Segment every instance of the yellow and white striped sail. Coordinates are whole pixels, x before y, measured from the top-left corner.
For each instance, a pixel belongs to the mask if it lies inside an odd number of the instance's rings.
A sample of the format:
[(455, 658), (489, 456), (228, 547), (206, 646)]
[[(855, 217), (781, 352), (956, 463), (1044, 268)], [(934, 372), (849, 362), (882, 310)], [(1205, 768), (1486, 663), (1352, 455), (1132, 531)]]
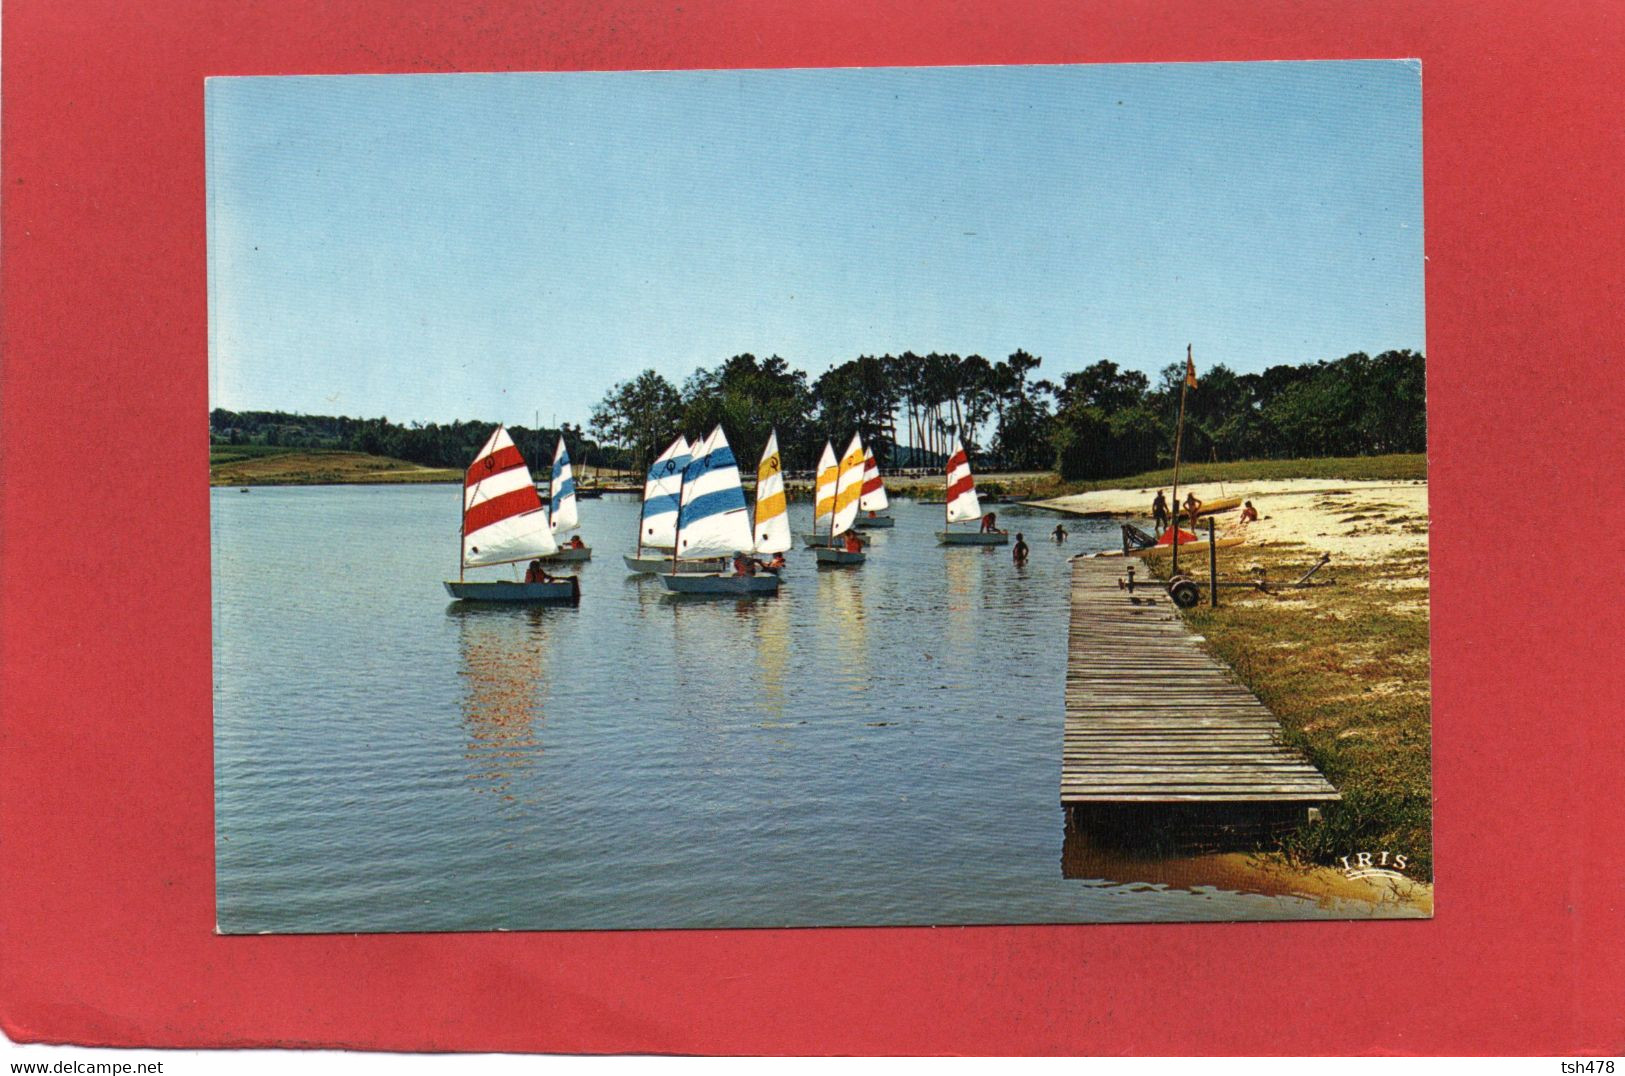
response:
[(864, 468), (864, 449), (859, 436), (855, 433), (838, 465), (838, 473), (833, 512), (833, 534), (840, 535), (853, 527), (859, 510)]
[(831, 444), (827, 441), (817, 467), (815, 487), (815, 511), (813, 529), (813, 534), (827, 536), (830, 532), (831, 516), (834, 509), (838, 471), (838, 461)]
[(773, 554), (790, 550), (792, 544), (779, 448), (775, 430), (770, 436), (759, 463), (757, 475), (754, 534), (756, 553)]

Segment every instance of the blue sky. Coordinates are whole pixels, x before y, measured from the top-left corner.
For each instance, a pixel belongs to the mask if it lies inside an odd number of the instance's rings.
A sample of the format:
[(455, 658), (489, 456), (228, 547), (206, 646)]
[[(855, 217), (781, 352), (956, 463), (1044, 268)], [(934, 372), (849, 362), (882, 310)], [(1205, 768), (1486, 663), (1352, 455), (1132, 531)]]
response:
[(211, 406), (429, 420), (585, 421), (611, 384), (652, 366), (675, 381), (737, 353), (778, 354), (814, 375), (857, 354), (942, 351), (1001, 358), (1020, 347), (1040, 356), (1049, 378), (1103, 359), (1152, 373), (1194, 346), (1198, 369), (1222, 362), (1239, 371), (1390, 348), (1424, 349), (1420, 67), (1411, 61), (1234, 64), (219, 78), (206, 83)]

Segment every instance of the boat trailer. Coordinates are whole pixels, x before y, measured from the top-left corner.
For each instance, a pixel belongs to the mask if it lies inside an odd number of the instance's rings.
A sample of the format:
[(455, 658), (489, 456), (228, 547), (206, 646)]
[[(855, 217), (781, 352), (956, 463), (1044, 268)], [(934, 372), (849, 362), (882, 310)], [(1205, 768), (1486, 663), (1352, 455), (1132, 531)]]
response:
[(1126, 565), (1126, 579), (1118, 579), (1119, 587), (1132, 595), (1137, 587), (1161, 586), (1178, 607), (1187, 609), (1196, 606), (1201, 600), (1201, 587), (1206, 584), (1216, 588), (1233, 588), (1250, 589), (1265, 593), (1289, 589), (1303, 589), (1334, 585), (1336, 580), (1315, 580), (1314, 576), (1331, 561), (1331, 554), (1324, 554), (1298, 579), (1288, 582), (1271, 582), (1267, 577), (1267, 570), (1261, 567), (1253, 569), (1254, 578), (1249, 580), (1218, 580), (1204, 583), (1185, 573), (1177, 574), (1162, 582), (1137, 582), (1135, 578), (1135, 565)]

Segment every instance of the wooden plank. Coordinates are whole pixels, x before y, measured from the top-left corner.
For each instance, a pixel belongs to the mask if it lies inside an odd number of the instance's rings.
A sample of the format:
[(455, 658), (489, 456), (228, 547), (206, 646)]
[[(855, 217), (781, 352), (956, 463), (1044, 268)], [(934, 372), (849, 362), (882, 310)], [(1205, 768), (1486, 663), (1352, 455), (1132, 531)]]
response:
[(1338, 793), (1300, 753), (1282, 743), (1279, 721), (1228, 669), (1206, 652), (1159, 588), (1147, 587), (1130, 596), (1117, 586), (1122, 564), (1082, 558), (1073, 562), (1062, 760), (1061, 796), (1064, 803), (1314, 803), (1339, 799)]

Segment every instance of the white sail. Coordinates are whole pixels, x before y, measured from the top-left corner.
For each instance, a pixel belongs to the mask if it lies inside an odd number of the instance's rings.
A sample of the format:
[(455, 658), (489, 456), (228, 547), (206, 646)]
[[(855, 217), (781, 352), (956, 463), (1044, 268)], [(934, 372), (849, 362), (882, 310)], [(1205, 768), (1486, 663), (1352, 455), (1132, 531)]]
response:
[(504, 427), (496, 428), (465, 473), (462, 548), (462, 565), (472, 567), (509, 563), (553, 554), (558, 548), (528, 466)]
[(683, 476), (677, 532), (677, 555), (689, 559), (721, 557), (754, 550), (751, 524), (736, 461), (722, 429), (719, 425), (696, 451)]
[(982, 515), (968, 461), (968, 456), (960, 440), (956, 437), (947, 465), (946, 520), (950, 523), (979, 519)]
[(579, 527), (575, 481), (565, 442), (561, 435), (552, 463), (550, 490), (549, 515), (552, 531), (556, 535)]
[(646, 476), (639, 542), (642, 547), (669, 550), (675, 546), (677, 521), (683, 472), (691, 458), (691, 447), (685, 436), (679, 435), (651, 465)]
[(759, 463), (757, 475), (754, 536), (756, 553), (773, 554), (790, 550), (792, 544), (779, 448), (775, 430), (770, 436)]
[(889, 507), (888, 497), (873, 452), (866, 447), (864, 463), (862, 492), (859, 503), (860, 509), (865, 512), (881, 512)]
[(864, 449), (859, 435), (855, 433), (839, 463), (832, 527), (833, 534), (837, 536), (853, 528), (858, 513), (864, 469)]
[(831, 516), (834, 506), (838, 473), (838, 461), (831, 444), (827, 441), (818, 463), (815, 481), (815, 511), (812, 534), (820, 536), (828, 536), (830, 532)]

